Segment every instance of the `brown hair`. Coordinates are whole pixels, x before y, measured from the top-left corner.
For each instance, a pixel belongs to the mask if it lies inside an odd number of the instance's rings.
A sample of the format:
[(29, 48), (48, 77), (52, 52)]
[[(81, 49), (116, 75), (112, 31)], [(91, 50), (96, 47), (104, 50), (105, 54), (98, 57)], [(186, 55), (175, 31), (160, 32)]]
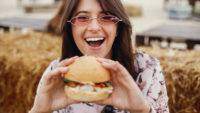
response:
[(65, 6), (67, 0), (62, 0), (62, 2), (61, 2), (58, 10), (56, 14), (53, 18), (48, 21), (46, 28), (47, 32), (54, 33), (60, 35), (61, 33), (61, 25), (62, 19), (64, 15), (63, 16), (64, 12)]
[[(104, 11), (103, 5), (104, 6), (108, 9), (109, 13), (110, 12), (114, 15), (121, 19), (122, 21), (118, 23), (118, 28), (117, 33), (118, 33), (116, 38), (113, 44), (112, 49), (112, 60), (118, 61), (127, 69), (134, 79), (136, 79), (137, 75), (136, 75), (133, 62), (134, 62), (134, 57), (131, 38), (132, 31), (132, 27), (128, 17), (124, 10), (123, 6), (120, 0), (97, 0), (100, 5)], [(82, 56), (82, 54), (77, 47), (74, 41), (71, 28), (71, 24), (66, 21), (69, 20), (72, 18), (72, 14), (73, 14), (78, 4), (79, 0), (67, 0), (65, 6), (64, 19), (63, 17), (62, 26), (63, 39), (62, 46), (62, 53), (61, 60), (74, 56)]]

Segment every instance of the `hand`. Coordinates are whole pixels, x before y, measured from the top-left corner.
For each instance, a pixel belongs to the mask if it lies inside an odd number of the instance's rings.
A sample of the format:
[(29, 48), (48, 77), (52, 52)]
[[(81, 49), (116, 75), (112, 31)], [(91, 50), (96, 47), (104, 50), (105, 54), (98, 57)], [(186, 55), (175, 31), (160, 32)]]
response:
[(43, 113), (52, 112), (53, 110), (57, 110), (65, 107), (69, 105), (70, 104), (75, 103), (75, 101), (67, 97), (64, 91), (64, 85), (63, 78), (64, 74), (68, 71), (68, 67), (67, 66), (73, 62), (77, 57), (71, 57), (73, 58), (66, 59), (60, 62), (57, 67), (53, 70), (48, 72), (44, 77), (41, 82), (41, 85), (38, 91), (36, 99), (33, 107), (31, 111), (33, 113)]
[(148, 112), (150, 111), (150, 107), (148, 103), (145, 99), (140, 89), (137, 85), (134, 80), (126, 69), (118, 62), (107, 59), (101, 58), (97, 58), (97, 59), (102, 65), (104, 67), (110, 71), (111, 79), (111, 83), (113, 87), (114, 88), (112, 93), (107, 99), (95, 102), (98, 104), (111, 105), (116, 107), (120, 109), (131, 111), (132, 113), (139, 112)]

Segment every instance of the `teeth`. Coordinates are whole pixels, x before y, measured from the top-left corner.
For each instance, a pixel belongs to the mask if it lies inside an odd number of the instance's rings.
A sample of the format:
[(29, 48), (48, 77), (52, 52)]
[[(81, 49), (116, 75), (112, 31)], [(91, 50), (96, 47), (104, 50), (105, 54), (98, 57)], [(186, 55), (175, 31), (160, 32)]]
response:
[(100, 41), (105, 39), (103, 38), (88, 38), (85, 40), (89, 42), (90, 41)]

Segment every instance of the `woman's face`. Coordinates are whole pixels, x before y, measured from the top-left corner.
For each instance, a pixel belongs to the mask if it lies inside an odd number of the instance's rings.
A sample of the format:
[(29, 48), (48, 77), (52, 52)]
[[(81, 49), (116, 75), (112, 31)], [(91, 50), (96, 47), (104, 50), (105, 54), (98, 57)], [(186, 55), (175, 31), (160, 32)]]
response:
[[(92, 21), (86, 25), (72, 25), (72, 32), (74, 40), (78, 48), (84, 56), (85, 55), (89, 55), (99, 57), (111, 58), (112, 50), (112, 46), (114, 41), (117, 34), (117, 24), (109, 24), (103, 25), (98, 22), (97, 19), (92, 19)], [(77, 17), (78, 16), (82, 18), (87, 17), (92, 18), (96, 18), (107, 15), (105, 14), (104, 14), (97, 0), (80, 0), (80, 1), (74, 14), (73, 13), (73, 17)]]

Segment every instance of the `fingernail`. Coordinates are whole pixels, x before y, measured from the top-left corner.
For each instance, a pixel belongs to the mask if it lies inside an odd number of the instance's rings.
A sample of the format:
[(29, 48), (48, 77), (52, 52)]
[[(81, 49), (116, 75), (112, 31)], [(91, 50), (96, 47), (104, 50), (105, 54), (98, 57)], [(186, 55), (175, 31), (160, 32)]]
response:
[(113, 69), (116, 73), (117, 69), (115, 66)]
[(79, 56), (74, 56), (70, 58), (69, 59), (69, 60), (73, 60), (77, 58)]
[(62, 72), (61, 77), (64, 77), (64, 74)]
[(73, 59), (78, 57), (79, 56), (75, 56), (71, 58), (73, 58)]
[(108, 63), (106, 62), (102, 62), (102, 65), (108, 65)]
[(99, 57), (96, 58), (99, 60), (103, 60), (103, 58)]
[(63, 67), (63, 70), (67, 70), (69, 68), (67, 67)]

